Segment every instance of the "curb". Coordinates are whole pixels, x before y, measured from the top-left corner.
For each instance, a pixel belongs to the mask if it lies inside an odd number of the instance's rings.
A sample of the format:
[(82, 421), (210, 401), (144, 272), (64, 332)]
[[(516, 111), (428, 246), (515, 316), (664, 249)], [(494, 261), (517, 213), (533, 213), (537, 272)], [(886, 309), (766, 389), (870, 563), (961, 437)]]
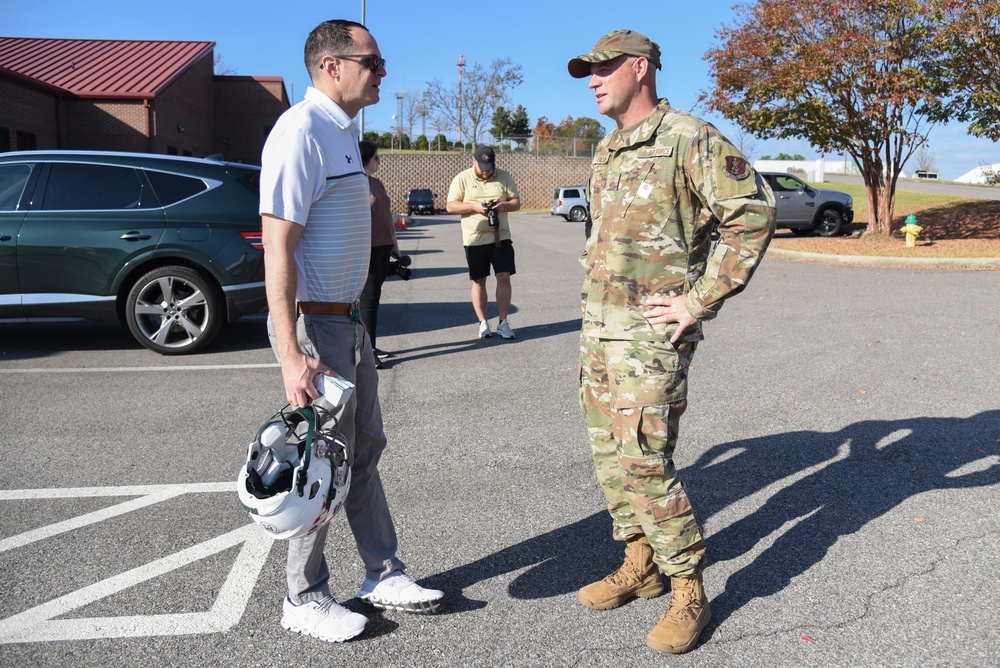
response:
[(795, 251), (777, 248), (770, 248), (765, 252), (765, 256), (773, 256), (792, 261), (805, 261), (830, 264), (865, 266), (910, 267), (995, 267), (1000, 268), (1000, 258), (915, 258), (879, 256), (836, 255), (799, 251)]

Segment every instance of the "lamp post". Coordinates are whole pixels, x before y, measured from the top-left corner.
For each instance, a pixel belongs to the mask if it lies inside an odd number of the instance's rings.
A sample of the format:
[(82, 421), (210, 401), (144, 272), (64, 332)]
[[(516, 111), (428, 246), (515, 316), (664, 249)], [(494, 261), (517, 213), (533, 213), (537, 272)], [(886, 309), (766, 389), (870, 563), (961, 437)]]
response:
[(465, 145), (462, 136), (462, 110), (463, 106), (462, 83), (462, 72), (465, 65), (464, 57), (461, 53), (457, 65), (459, 74), (458, 81), (458, 140), (462, 147), (463, 154), (465, 151)]

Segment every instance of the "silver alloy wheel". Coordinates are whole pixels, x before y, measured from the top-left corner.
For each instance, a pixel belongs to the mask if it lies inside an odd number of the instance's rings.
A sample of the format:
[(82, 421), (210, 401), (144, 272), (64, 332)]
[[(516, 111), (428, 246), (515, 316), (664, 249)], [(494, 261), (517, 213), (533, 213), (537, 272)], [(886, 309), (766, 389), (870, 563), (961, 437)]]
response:
[(127, 308), (128, 325), (133, 334), (142, 345), (162, 354), (179, 354), (192, 352), (203, 347), (217, 334), (221, 324), (221, 301), (212, 286), (200, 274), (186, 267), (165, 267), (148, 273), (136, 282), (128, 297)]

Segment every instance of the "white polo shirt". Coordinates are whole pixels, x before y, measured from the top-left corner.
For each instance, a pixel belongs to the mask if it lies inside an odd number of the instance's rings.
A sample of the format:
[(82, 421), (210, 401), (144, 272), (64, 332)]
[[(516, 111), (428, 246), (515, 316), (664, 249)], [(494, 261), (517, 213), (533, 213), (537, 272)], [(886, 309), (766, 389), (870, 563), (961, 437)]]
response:
[(303, 225), (304, 231), (295, 252), (297, 271), (296, 297), (297, 301), (312, 301), (350, 303), (357, 300), (364, 286), (370, 257), (371, 218), (368, 179), (363, 170), (358, 144), (358, 128), (344, 111), (326, 95), (310, 86), (302, 101), (282, 114), (267, 138), (262, 154), (262, 169), (260, 179), (260, 212)]

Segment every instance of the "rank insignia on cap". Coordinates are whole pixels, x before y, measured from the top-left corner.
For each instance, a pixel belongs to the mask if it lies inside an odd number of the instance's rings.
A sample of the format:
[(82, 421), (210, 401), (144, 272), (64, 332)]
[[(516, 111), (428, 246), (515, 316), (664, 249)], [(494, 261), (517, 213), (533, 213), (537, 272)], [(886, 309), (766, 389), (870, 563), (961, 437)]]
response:
[(723, 169), (724, 173), (736, 180), (741, 180), (747, 178), (750, 174), (750, 166), (748, 162), (745, 158), (737, 156), (726, 156), (725, 165)]

